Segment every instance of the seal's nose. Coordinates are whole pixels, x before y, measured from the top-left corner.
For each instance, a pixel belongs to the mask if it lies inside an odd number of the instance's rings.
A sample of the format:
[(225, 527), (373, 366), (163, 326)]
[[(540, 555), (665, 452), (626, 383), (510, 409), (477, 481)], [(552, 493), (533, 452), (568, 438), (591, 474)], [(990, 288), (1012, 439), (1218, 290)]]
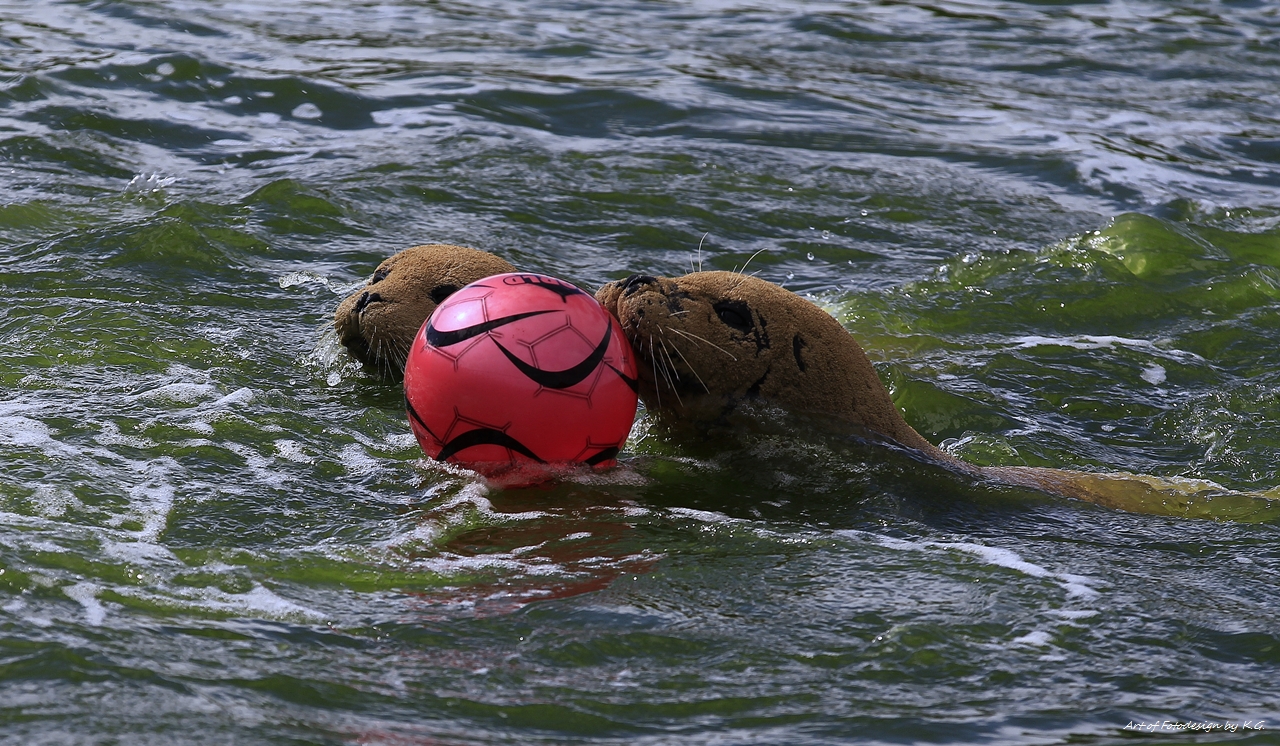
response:
[(639, 274), (634, 274), (621, 281), (620, 286), (623, 291), (625, 296), (629, 296), (640, 290), (645, 286), (657, 283), (657, 278), (649, 275)]
[(365, 291), (359, 298), (355, 306), (354, 311), (357, 315), (361, 314), (370, 303), (381, 302), (382, 298), (379, 293), (372, 293)]

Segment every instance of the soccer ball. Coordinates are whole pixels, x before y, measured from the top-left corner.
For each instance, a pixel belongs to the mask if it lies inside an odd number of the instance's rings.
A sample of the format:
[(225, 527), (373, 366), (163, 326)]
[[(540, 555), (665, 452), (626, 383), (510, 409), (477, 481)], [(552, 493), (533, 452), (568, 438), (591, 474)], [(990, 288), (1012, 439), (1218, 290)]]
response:
[(637, 406), (637, 371), (632, 350), (616, 320), (592, 296), (567, 282), (540, 274), (510, 273), (488, 277), (459, 289), (438, 306), (416, 336), (407, 360), (403, 384), (410, 427), (426, 455), (437, 460), (459, 464), (491, 476), (523, 467), (584, 464), (599, 467), (613, 465), (628, 436)]

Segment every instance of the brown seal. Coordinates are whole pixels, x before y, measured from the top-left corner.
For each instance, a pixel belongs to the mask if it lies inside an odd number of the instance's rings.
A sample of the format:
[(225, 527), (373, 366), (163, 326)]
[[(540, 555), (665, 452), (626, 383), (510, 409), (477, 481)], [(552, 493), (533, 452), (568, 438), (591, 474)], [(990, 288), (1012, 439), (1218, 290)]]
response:
[(444, 244), (428, 244), (408, 248), (383, 261), (376, 269), (364, 287), (344, 300), (335, 311), (334, 324), (339, 340), (357, 360), (385, 375), (396, 378), (402, 375), (411, 343), (421, 326), (438, 304), (461, 287), (488, 276), (515, 271), (512, 265), (492, 254), (471, 248)]
[(749, 275), (726, 272), (699, 272), (672, 279), (638, 275), (602, 287), (595, 296), (618, 319), (640, 360), (640, 392), (648, 408), (670, 413), (682, 420), (713, 420), (743, 400), (756, 399), (773, 403), (795, 412), (834, 416), (873, 435), (883, 436), (938, 459), (952, 458), (932, 445), (905, 422), (860, 346), (838, 321), (812, 303), (776, 285)]
[[(1257, 520), (1276, 511), (1276, 506), (1256, 496), (1230, 492), (1210, 482), (1123, 474), (1096, 474), (1041, 467), (981, 467), (969, 464), (930, 444), (904, 420), (861, 347), (836, 319), (805, 299), (774, 284), (745, 274), (717, 271), (667, 278), (637, 275), (602, 286), (595, 296), (619, 321), (638, 355), (641, 397), (648, 409), (686, 421), (713, 421), (744, 401), (756, 400), (804, 415), (836, 419), (871, 441), (886, 439), (911, 450), (923, 458), (978, 480), (1031, 489), (1138, 512)], [(1204, 507), (1209, 497), (1218, 498), (1215, 510)]]

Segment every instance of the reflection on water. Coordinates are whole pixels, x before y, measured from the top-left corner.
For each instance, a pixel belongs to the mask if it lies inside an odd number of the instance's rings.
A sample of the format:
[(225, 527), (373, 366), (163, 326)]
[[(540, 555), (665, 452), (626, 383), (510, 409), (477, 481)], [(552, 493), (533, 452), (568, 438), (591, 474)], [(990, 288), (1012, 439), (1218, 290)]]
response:
[[(974, 463), (1125, 471), (1245, 492), (1276, 488), (1280, 193), (1275, 86), (1280, 20), (1266, 3), (685, 3), (137, 2), (0, 6), (0, 284), (7, 301), (0, 313), (0, 734), (13, 742), (740, 743), (1121, 741), (1128, 721), (1272, 721), (1280, 540), (1273, 521), (1255, 524), (1125, 513), (967, 481), (896, 452), (765, 417), (712, 434), (671, 431), (642, 414), (619, 470), (530, 490), (494, 491), (462, 471), (423, 463), (403, 419), (400, 393), (343, 357), (326, 328), (333, 307), (387, 255), (414, 242), (456, 242), (495, 251), (519, 266), (593, 286), (631, 274), (743, 268), (812, 296), (860, 338), (914, 428)], [(1206, 515), (1241, 517), (1211, 501)]]

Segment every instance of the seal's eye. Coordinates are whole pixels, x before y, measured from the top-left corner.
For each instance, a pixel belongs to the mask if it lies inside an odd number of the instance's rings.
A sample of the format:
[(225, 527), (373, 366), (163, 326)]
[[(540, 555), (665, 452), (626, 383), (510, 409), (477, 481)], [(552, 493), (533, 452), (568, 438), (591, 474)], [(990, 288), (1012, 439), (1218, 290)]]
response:
[(429, 294), (432, 301), (438, 305), (460, 288), (453, 285), (439, 285), (432, 289)]
[(745, 303), (734, 301), (722, 301), (712, 306), (721, 321), (731, 327), (745, 333), (751, 332), (754, 328), (750, 309)]
[(368, 284), (370, 285), (375, 284), (383, 280), (390, 274), (390, 268), (381, 268), (376, 270)]

